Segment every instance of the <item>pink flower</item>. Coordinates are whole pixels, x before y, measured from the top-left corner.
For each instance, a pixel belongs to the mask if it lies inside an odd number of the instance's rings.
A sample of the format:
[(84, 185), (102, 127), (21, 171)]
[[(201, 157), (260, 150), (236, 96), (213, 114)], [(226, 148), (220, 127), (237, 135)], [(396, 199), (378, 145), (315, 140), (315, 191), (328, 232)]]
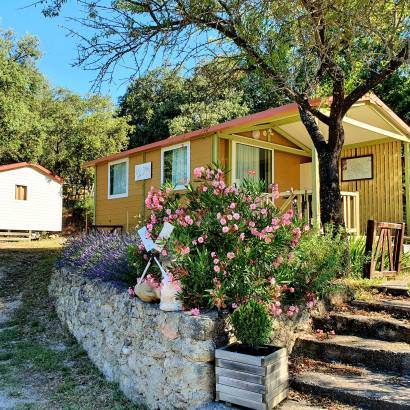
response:
[(129, 287), (128, 290), (128, 294), (131, 296), (135, 296), (135, 293), (133, 288)]
[(198, 243), (201, 243), (201, 245), (204, 241), (204, 239), (201, 235), (198, 239)]
[(225, 218), (221, 218), (220, 220), (220, 224), (222, 225), (226, 225), (227, 222)]
[(202, 192), (207, 192), (208, 191), (208, 187), (204, 185), (205, 186), (202, 186), (201, 190), (202, 188)]
[(245, 234), (243, 233), (241, 233), (240, 236), (239, 236), (242, 241), (245, 239)]
[(236, 205), (236, 204), (232, 202), (229, 207), (231, 208), (229, 209), (235, 209)]
[(288, 290), (290, 293), (294, 293), (295, 291), (296, 290), (292, 287), (288, 288)]
[(192, 245), (197, 245), (197, 240), (193, 240), (192, 243)]
[(275, 277), (271, 277), (269, 280), (269, 281), (272, 286), (276, 284), (276, 280)]
[(237, 309), (238, 308), (238, 304), (234, 302), (235, 303), (231, 303), (233, 304), (231, 305), (233, 309)]
[(219, 273), (220, 271), (220, 267), (217, 265), (215, 265), (213, 269), (216, 273)]
[(256, 204), (252, 203), (250, 206), (251, 211), (252, 210), (255, 210), (256, 208)]
[(192, 316), (199, 316), (200, 314), (200, 309), (198, 308), (192, 308), (190, 312)]
[(168, 253), (166, 249), (164, 249), (161, 251), (161, 255), (165, 257), (166, 255), (167, 257)]
[(218, 258), (215, 258), (213, 261), (214, 264), (219, 264), (219, 262), (220, 262)]
[(184, 254), (188, 254), (190, 251), (190, 249), (187, 245), (186, 247), (184, 247), (181, 249), (181, 253)]
[(216, 255), (216, 253), (215, 252), (211, 252), (211, 256), (213, 259)]
[(170, 216), (172, 213), (171, 209), (166, 209), (166, 211), (165, 211), (168, 216)]
[(227, 254), (227, 258), (231, 260), (232, 259), (236, 256), (235, 255), (233, 252), (228, 252)]
[(230, 222), (231, 220), (232, 222), (233, 216), (229, 214), (228, 216), (227, 214), (227, 218)]
[(229, 228), (226, 226), (225, 225), (222, 229), (223, 233), (228, 233), (229, 232)]
[(307, 232), (311, 229), (309, 224), (305, 224), (303, 227), (303, 231), (306, 232)]
[(192, 218), (188, 215), (187, 214), (184, 218), (185, 222), (189, 225), (192, 225), (193, 223), (193, 222)]
[(147, 228), (148, 231), (152, 231), (153, 227), (153, 225), (151, 224), (147, 224), (146, 228)]
[(198, 167), (194, 169), (194, 175), (196, 178), (200, 178), (202, 175), (203, 170), (204, 172), (204, 167)]
[(308, 301), (306, 304), (306, 305), (308, 309), (312, 309), (313, 308), (315, 304), (314, 305), (314, 301)]
[(238, 213), (233, 213), (233, 217), (235, 220), (239, 220), (240, 218), (240, 214)]
[(267, 209), (266, 208), (262, 208), (260, 211), (261, 214), (263, 215), (267, 215)]
[(255, 226), (255, 222), (251, 221), (249, 223), (249, 227), (254, 228)]

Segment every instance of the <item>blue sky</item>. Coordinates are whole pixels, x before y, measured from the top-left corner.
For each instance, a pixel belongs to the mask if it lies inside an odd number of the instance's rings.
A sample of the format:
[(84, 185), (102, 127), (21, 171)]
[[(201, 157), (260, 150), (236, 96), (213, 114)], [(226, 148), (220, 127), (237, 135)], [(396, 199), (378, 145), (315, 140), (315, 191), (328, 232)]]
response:
[[(40, 41), (40, 46), (43, 56), (37, 65), (53, 86), (59, 86), (66, 87), (77, 93), (84, 95), (88, 93), (92, 82), (97, 73), (84, 70), (79, 67), (73, 67), (77, 53), (77, 38), (67, 37), (67, 30), (63, 27), (69, 25), (66, 19), (67, 16), (74, 16), (79, 13), (76, 8), (76, 2), (69, 2), (63, 9), (62, 16), (54, 18), (46, 18), (42, 15), (40, 6), (34, 7), (26, 7), (34, 2), (34, 0), (0, 0), (0, 27), (4, 30), (12, 28), (19, 37), (27, 33), (37, 36)], [(103, 86), (101, 93), (110, 95), (114, 102), (126, 91), (126, 79), (130, 74), (126, 69), (118, 68), (116, 72), (113, 84)]]

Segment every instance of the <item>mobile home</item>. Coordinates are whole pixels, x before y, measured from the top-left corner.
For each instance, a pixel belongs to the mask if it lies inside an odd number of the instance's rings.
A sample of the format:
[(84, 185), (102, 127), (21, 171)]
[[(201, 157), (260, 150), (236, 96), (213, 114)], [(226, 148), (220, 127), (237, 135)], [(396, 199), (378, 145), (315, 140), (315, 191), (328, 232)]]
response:
[(62, 188), (63, 180), (59, 177), (54, 175), (47, 169), (37, 164), (33, 164), (24, 162), (0, 166), (0, 231), (61, 231), (62, 227)]
[[(301, 121), (296, 104), (289, 104), (205, 128), (87, 162), (85, 167), (95, 167), (95, 221), (97, 225), (121, 225), (127, 231), (135, 225), (136, 217), (144, 215), (144, 199), (151, 186), (158, 187), (165, 181), (171, 181), (177, 189), (182, 189), (187, 182), (192, 180), (194, 168), (218, 161), (228, 169), (227, 182), (239, 184), (250, 169), (254, 170), (255, 177), (270, 183), (279, 183), (283, 206), (292, 202), (303, 204), (312, 221), (318, 221), (320, 213), (318, 165), (317, 153), (305, 128)], [(356, 102), (348, 112), (343, 121), (345, 132), (345, 144), (340, 165), (340, 176), (345, 222), (349, 231), (355, 234), (363, 233), (368, 219), (396, 222), (403, 222), (405, 214), (410, 223), (409, 161), (410, 128), (375, 95), (368, 95)], [(326, 110), (324, 100), (316, 99), (313, 104)], [(318, 123), (326, 136), (326, 125)], [(402, 179), (404, 174), (406, 182), (404, 191)]]

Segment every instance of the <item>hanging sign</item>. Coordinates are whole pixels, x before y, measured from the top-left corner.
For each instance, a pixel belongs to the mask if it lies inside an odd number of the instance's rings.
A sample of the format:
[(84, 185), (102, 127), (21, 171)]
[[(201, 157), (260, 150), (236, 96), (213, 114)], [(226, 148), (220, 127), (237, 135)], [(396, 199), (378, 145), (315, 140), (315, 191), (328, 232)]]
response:
[(140, 164), (135, 166), (135, 181), (137, 181), (149, 179), (152, 177), (152, 173), (151, 168), (152, 170), (151, 162), (147, 162), (147, 163)]

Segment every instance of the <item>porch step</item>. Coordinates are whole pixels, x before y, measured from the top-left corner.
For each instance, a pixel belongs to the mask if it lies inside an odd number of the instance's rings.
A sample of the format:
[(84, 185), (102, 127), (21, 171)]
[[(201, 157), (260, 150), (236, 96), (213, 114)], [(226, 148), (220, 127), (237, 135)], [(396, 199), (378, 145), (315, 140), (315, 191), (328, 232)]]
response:
[(370, 311), (383, 311), (387, 312), (396, 317), (403, 318), (410, 318), (410, 300), (402, 299), (378, 299), (380, 300), (369, 301), (355, 300), (350, 303), (356, 307)]
[(393, 342), (398, 341), (410, 343), (410, 324), (406, 321), (389, 317), (377, 316), (367, 316), (362, 314), (350, 313), (331, 313), (324, 317), (315, 317), (313, 320), (315, 328), (324, 329), (333, 329), (338, 334), (361, 336), (361, 337), (379, 339)]
[(337, 335), (329, 339), (319, 340), (313, 335), (306, 335), (298, 338), (294, 350), (294, 356), (302, 356), (326, 362), (337, 362), (355, 365), (362, 365), (371, 369), (382, 371), (392, 372), (404, 376), (410, 376), (410, 344), (399, 342), (391, 342), (372, 339), (365, 339), (357, 336), (347, 335)]
[(382, 410), (399, 410), (410, 409), (410, 378), (400, 377), (373, 372), (366, 370), (360, 374), (342, 374), (323, 372), (317, 372), (308, 370), (296, 375), (291, 384), (292, 388), (300, 391), (306, 393), (329, 397), (347, 404), (358, 406), (363, 409)]
[(406, 279), (397, 280), (393, 280), (377, 285), (373, 285), (372, 288), (377, 290), (380, 292), (388, 294), (395, 296), (409, 296), (408, 290), (409, 292), (408, 286), (410, 282), (410, 278), (404, 278)]

